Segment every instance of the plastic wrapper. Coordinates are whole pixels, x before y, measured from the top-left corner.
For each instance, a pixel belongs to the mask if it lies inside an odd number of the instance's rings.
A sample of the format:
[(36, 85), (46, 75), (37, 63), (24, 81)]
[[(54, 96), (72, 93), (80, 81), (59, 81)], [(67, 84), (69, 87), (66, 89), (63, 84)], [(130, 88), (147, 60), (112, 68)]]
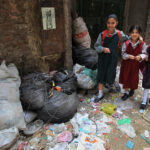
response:
[(114, 110), (118, 107), (109, 103), (103, 103), (101, 107), (101, 110), (106, 113), (110, 115), (111, 115), (116, 111)]

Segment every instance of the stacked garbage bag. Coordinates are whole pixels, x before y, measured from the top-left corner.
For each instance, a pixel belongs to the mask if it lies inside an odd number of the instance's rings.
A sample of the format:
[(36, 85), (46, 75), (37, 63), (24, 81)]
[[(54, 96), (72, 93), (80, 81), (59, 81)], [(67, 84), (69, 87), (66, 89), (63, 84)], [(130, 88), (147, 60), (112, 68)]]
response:
[(73, 22), (73, 40), (77, 45), (89, 48), (91, 47), (91, 39), (89, 34), (88, 29), (82, 17), (77, 17)]
[(78, 65), (80, 64), (75, 64), (73, 68), (73, 70), (75, 74), (77, 77), (77, 83), (79, 88), (87, 90), (93, 89), (97, 84), (97, 79), (96, 81), (97, 74), (97, 70), (93, 70), (89, 69), (84, 66)]
[(83, 19), (84, 18), (78, 17), (73, 21), (73, 45), (74, 43), (73, 52), (73, 63), (75, 64), (77, 63), (90, 69), (96, 70), (98, 61), (98, 56), (97, 52), (93, 49), (91, 47), (91, 39), (86, 25)]
[(77, 108), (79, 101), (76, 92), (77, 84), (77, 80), (75, 75), (72, 71), (66, 70), (61, 70), (57, 72), (52, 76), (48, 75), (50, 74), (40, 73), (36, 73), (28, 74), (30, 75), (24, 77), (22, 82), (21, 89), (22, 102), (25, 109), (28, 110), (34, 111), (38, 114), (37, 117), (45, 122), (53, 122), (57, 123), (64, 122), (70, 119), (74, 114), (77, 110)]
[(97, 53), (94, 49), (90, 48), (83, 47), (79, 46), (75, 47), (73, 47), (73, 55), (72, 53), (73, 57), (73, 63), (75, 64), (77, 63), (86, 67), (90, 69), (94, 69), (93, 70), (97, 69), (98, 58), (98, 54)]

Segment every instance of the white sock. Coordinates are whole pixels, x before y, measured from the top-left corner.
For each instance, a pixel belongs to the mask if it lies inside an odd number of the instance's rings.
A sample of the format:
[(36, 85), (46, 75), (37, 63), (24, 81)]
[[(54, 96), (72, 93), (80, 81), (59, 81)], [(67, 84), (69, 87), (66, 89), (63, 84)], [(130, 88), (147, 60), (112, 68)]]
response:
[(99, 90), (98, 98), (101, 98), (103, 95), (103, 91), (101, 90)]
[(125, 91), (126, 94), (129, 94), (129, 91)]
[(142, 102), (142, 104), (146, 104), (148, 96), (148, 89), (144, 89), (144, 94)]

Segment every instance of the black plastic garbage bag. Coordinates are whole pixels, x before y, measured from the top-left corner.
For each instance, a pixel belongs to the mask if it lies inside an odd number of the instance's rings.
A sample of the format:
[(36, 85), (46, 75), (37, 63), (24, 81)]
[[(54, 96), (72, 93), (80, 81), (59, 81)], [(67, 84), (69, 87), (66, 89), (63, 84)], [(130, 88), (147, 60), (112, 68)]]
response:
[(86, 67), (90, 69), (95, 70), (97, 67), (98, 60), (98, 56), (97, 52), (93, 49), (84, 47), (73, 47), (73, 63), (75, 64), (77, 63)]
[(56, 85), (61, 87), (62, 91), (67, 94), (69, 95), (76, 91), (77, 89), (77, 79), (75, 75), (72, 71), (67, 70), (63, 70), (59, 72), (58, 72), (55, 74), (53, 79), (54, 79)]
[(37, 110), (42, 108), (44, 104), (45, 99), (47, 99), (48, 92), (51, 87), (51, 79), (48, 74), (42, 73), (33, 73), (24, 77), (21, 86), (21, 99), (22, 103), (25, 108), (25, 109), (30, 110)]
[(44, 121), (44, 122), (51, 123), (58, 123), (65, 122), (72, 118), (75, 113), (76, 113), (79, 102), (79, 101), (78, 97), (76, 93), (71, 94), (73, 95), (68, 95), (62, 92), (54, 91), (53, 94), (53, 96), (46, 101), (45, 100), (44, 105), (42, 109), (38, 111), (38, 118)]

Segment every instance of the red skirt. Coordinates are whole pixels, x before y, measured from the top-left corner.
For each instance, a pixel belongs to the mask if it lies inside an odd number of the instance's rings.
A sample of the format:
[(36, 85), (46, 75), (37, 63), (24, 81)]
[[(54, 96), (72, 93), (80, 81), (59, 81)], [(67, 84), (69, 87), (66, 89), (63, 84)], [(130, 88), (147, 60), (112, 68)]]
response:
[(123, 84), (123, 88), (125, 89), (129, 88), (132, 89), (136, 89), (138, 88), (139, 78), (139, 72), (140, 66), (138, 61), (134, 60), (123, 60), (121, 63), (120, 75), (119, 79), (119, 83)]

